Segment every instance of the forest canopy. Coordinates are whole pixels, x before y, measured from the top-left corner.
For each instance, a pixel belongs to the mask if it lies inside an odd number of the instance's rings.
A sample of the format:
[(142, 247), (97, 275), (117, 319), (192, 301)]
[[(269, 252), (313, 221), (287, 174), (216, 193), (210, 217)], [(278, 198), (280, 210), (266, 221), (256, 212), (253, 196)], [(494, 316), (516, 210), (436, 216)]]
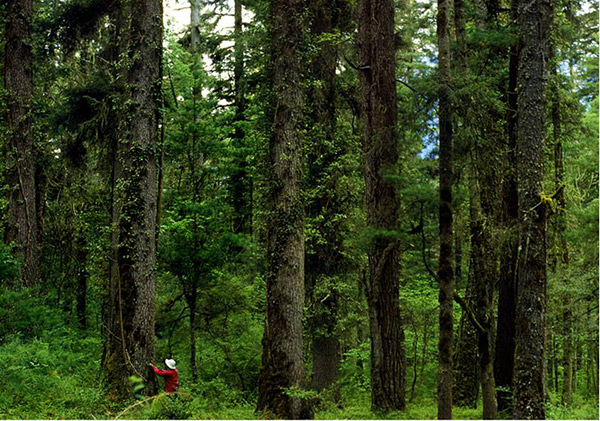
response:
[(0, 419), (599, 419), (599, 194), (598, 3), (581, 0), (5, 0), (0, 3), (0, 235)]

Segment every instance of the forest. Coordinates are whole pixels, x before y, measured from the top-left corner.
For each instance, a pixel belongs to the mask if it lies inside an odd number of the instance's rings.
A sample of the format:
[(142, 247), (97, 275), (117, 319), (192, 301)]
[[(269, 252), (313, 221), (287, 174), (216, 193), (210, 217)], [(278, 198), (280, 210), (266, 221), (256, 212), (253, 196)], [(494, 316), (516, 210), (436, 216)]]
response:
[(0, 0), (0, 362), (0, 419), (599, 419), (599, 105), (598, 2), (584, 0), (32, 0)]

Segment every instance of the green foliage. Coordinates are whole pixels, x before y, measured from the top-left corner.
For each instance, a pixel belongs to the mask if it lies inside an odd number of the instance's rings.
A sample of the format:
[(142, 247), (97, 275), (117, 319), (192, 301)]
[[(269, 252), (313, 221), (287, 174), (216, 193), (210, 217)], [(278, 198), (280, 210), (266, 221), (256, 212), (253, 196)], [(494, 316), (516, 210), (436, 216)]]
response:
[(52, 330), (48, 329), (42, 339), (27, 340), (14, 336), (0, 344), (0, 369), (5, 375), (5, 379), (0, 386), (0, 418), (60, 418), (83, 419), (103, 412), (103, 403), (102, 391), (98, 386), (97, 378), (98, 372), (98, 356), (101, 350), (101, 342), (99, 338), (91, 338), (79, 337), (77, 333), (62, 327), (56, 327)]
[(13, 254), (12, 254), (9, 246), (3, 243), (0, 243), (0, 285), (4, 285), (11, 284), (15, 281), (19, 275), (19, 263)]

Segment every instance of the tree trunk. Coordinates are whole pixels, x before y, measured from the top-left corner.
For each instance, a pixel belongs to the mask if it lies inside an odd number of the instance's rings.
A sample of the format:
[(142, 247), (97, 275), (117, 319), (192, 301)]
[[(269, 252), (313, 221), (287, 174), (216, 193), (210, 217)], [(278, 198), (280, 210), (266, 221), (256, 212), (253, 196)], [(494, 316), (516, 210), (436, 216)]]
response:
[[(453, 357), (453, 369), (454, 371), (452, 396), (454, 405), (472, 408), (476, 408), (477, 404), (479, 388), (478, 349), (478, 333), (476, 328), (470, 319), (468, 314), (463, 310), (460, 321), (457, 340)], [(472, 293), (474, 280), (470, 267), (468, 279), (468, 283), (464, 298), (470, 307), (474, 308), (473, 291)]]
[(398, 152), (396, 126), (397, 118), (394, 31), (394, 0), (358, 0), (358, 34), (360, 71), (359, 76), (363, 149), (362, 160), (366, 191), (367, 227), (371, 230), (387, 233), (374, 236), (368, 249), (369, 275), (366, 293), (369, 312), (371, 349), (371, 377), (372, 409), (385, 411), (400, 410), (405, 407), (405, 388), (406, 366), (404, 351), (404, 336), (400, 315), (399, 303), (398, 262), (399, 246), (396, 239), (391, 234), (397, 228), (399, 203), (395, 185), (385, 178), (397, 171)]
[(76, 247), (76, 259), (75, 264), (77, 268), (77, 304), (76, 306), (78, 322), (81, 328), (85, 330), (87, 326), (86, 312), (87, 302), (87, 282), (88, 276), (87, 267), (87, 246), (85, 236), (85, 232), (81, 232), (81, 228), (78, 234), (78, 239)]
[(338, 283), (346, 270), (347, 262), (344, 256), (344, 228), (341, 216), (346, 212), (347, 204), (339, 194), (341, 173), (331, 168), (346, 151), (341, 139), (336, 138), (336, 85), (337, 48), (334, 42), (319, 41), (323, 35), (332, 33), (337, 27), (340, 3), (327, 0), (312, 0), (308, 3), (311, 22), (311, 35), (314, 44), (318, 46), (310, 65), (311, 75), (313, 80), (308, 92), (308, 105), (311, 128), (308, 138), (308, 187), (316, 194), (309, 194), (308, 213), (308, 221), (316, 236), (307, 238), (306, 273), (308, 295), (311, 300), (312, 314), (309, 322), (311, 327), (313, 368), (312, 387), (318, 391), (332, 386), (338, 378), (338, 372), (341, 355), (339, 340), (335, 331), (338, 321), (339, 302)]
[(562, 281), (564, 288), (563, 308), (562, 312), (563, 344), (563, 378), (562, 405), (571, 406), (573, 361), (572, 350), (571, 302), (568, 281), (563, 273), (568, 264), (569, 256), (568, 248), (565, 236), (566, 225), (565, 220), (564, 172), (563, 161), (563, 153), (561, 129), (561, 119), (560, 82), (557, 69), (558, 54), (554, 51), (553, 75), (551, 87), (552, 103), (552, 118), (554, 153), (555, 198), (557, 206), (555, 225), (555, 232), (558, 244), (558, 256), (555, 256), (554, 269)]
[(452, 359), (453, 339), (453, 279), (452, 256), (452, 199), (453, 177), (452, 148), (452, 117), (449, 82), (450, 74), (449, 0), (438, 0), (437, 25), (438, 55), (438, 65), (439, 125), (440, 129), (439, 142), (440, 198), (439, 213), (440, 245), (438, 272), (438, 277), (440, 285), (439, 297), (440, 309), (439, 318), (440, 334), (438, 346), (439, 356), (438, 391), (437, 397), (438, 411), (438, 419), (452, 419), (452, 405), (453, 363)]
[(190, 331), (189, 329), (190, 347), (190, 369), (192, 377), (192, 382), (197, 382), (198, 378), (198, 374), (196, 362), (196, 325), (197, 291), (196, 282), (192, 282), (190, 288), (185, 295), (188, 306), (190, 312), (189, 317)]
[(128, 50), (130, 65), (127, 71), (128, 117), (124, 122), (125, 133), (120, 140), (117, 150), (117, 158), (122, 164), (118, 182), (120, 198), (118, 221), (118, 243), (111, 287), (117, 289), (111, 292), (111, 323), (108, 334), (103, 363), (104, 373), (110, 392), (122, 396), (132, 395), (127, 378), (132, 375), (139, 376), (148, 385), (146, 393), (151, 393), (154, 388), (154, 374), (147, 364), (154, 359), (155, 233), (156, 209), (156, 163), (155, 150), (157, 139), (158, 103), (160, 88), (160, 71), (162, 51), (162, 2), (158, 0), (130, 2), (128, 11), (131, 18)]
[(201, 0), (190, 0), (190, 20), (191, 34), (190, 39), (192, 50), (195, 54), (197, 48), (200, 43), (200, 32), (199, 28), (200, 22), (200, 16)]
[(518, 16), (520, 41), (518, 83), (517, 165), (518, 183), (518, 207), (520, 220), (519, 233), (519, 252), (517, 274), (517, 293), (514, 382), (515, 400), (514, 417), (518, 419), (543, 419), (545, 415), (545, 332), (547, 296), (546, 257), (546, 206), (543, 195), (543, 176), (545, 81), (547, 43), (552, 4), (547, 0), (519, 0)]
[(269, 148), (271, 165), (269, 201), (270, 209), (270, 221), (268, 225), (265, 329), (262, 342), (263, 348), (262, 365), (259, 377), (259, 394), (257, 410), (266, 412), (278, 418), (309, 418), (311, 414), (306, 400), (285, 393), (289, 388), (301, 386), (305, 376), (302, 355), (302, 323), (304, 299), (304, 209), (302, 197), (303, 144), (301, 133), (303, 115), (302, 64), (300, 60), (300, 50), (303, 43), (303, 2), (299, 0), (273, 0), (271, 4), (271, 51), (270, 62), (272, 98), (271, 110), (272, 128)]
[(31, 25), (33, 10), (33, 0), (8, 0), (5, 5), (4, 52), (3, 70), (6, 107), (5, 115), (6, 129), (6, 147), (5, 154), (7, 173), (6, 177), (8, 208), (4, 242), (13, 245), (13, 253), (22, 260), (21, 281), (23, 286), (34, 286), (38, 284), (40, 275), (40, 256), (38, 226), (38, 216), (36, 204), (36, 191), (34, 157), (34, 136), (32, 128), (31, 107), (33, 92), (33, 62)]
[(232, 177), (233, 229), (235, 233), (252, 234), (251, 182), (248, 171), (247, 148), (245, 141), (245, 134), (242, 124), (245, 119), (245, 112), (247, 108), (246, 91), (246, 83), (244, 75), (244, 54), (245, 46), (243, 36), (242, 0), (235, 0), (234, 5), (234, 102), (235, 109), (234, 122), (235, 127), (234, 134), (236, 153)]
[[(516, 288), (516, 265), (518, 241), (515, 230), (518, 219), (518, 200), (516, 171), (517, 121), (517, 86), (518, 64), (518, 46), (513, 44), (510, 48), (507, 115), (506, 115), (508, 138), (507, 147), (505, 153), (506, 159), (504, 179), (502, 187), (502, 197), (501, 220), (505, 233), (500, 246), (500, 261), (496, 344), (495, 348), (494, 369), (494, 374), (497, 390), (498, 412), (512, 411), (513, 405), (513, 382), (515, 334)], [(516, 20), (516, 4), (513, 0), (513, 16)]]

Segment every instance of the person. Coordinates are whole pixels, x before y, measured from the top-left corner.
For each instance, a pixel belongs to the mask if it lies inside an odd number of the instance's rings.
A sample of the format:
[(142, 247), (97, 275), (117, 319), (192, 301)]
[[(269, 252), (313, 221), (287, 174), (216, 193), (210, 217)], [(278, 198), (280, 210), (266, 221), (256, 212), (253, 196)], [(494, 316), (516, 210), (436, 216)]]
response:
[(176, 361), (172, 359), (166, 359), (165, 362), (167, 369), (163, 370), (159, 369), (152, 363), (149, 364), (157, 375), (163, 377), (165, 382), (164, 389), (166, 393), (173, 393), (177, 391), (179, 386), (177, 369), (176, 368)]

